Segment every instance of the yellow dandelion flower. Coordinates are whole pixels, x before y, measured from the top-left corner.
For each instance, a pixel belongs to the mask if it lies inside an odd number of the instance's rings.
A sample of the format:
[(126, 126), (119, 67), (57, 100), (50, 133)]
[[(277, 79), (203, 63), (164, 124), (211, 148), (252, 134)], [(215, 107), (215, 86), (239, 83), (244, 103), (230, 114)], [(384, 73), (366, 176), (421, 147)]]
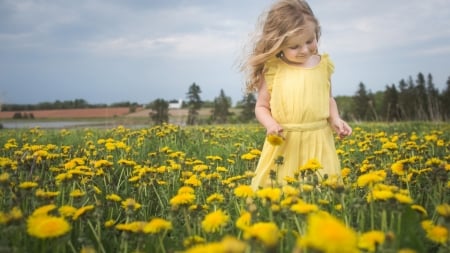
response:
[(61, 193), (58, 191), (54, 191), (56, 192), (50, 191), (45, 191), (41, 189), (37, 189), (35, 193), (35, 196), (45, 198), (50, 198), (58, 196)]
[(244, 230), (250, 226), (251, 222), (251, 213), (247, 211), (243, 211), (240, 216), (236, 221), (236, 227), (237, 227), (242, 230)]
[(118, 230), (131, 232), (136, 233), (144, 232), (143, 231), (143, 230), (147, 224), (146, 222), (140, 221), (135, 221), (135, 222), (118, 224), (114, 227)]
[(110, 194), (106, 196), (106, 200), (110, 200), (113, 201), (118, 202), (122, 201), (122, 198), (119, 196), (115, 194)]
[(208, 233), (213, 233), (219, 231), (222, 227), (226, 226), (229, 220), (230, 219), (228, 215), (226, 214), (221, 210), (217, 210), (206, 215), (202, 222), (201, 223), (203, 230)]
[(394, 193), (392, 191), (388, 190), (372, 190), (367, 196), (367, 202), (370, 202), (376, 200), (387, 200), (394, 197)]
[(9, 215), (10, 219), (13, 220), (19, 220), (23, 217), (23, 213), (22, 212), (19, 208), (20, 207), (14, 207), (10, 210)]
[(56, 183), (58, 184), (64, 181), (72, 178), (73, 176), (73, 174), (69, 173), (60, 173), (62, 174), (58, 174), (55, 178)]
[(86, 205), (88, 206), (84, 206), (76, 210), (77, 211), (73, 214), (72, 219), (75, 220), (76, 220), (82, 215), (88, 211), (92, 210), (94, 209), (94, 205)]
[(217, 252), (223, 252), (222, 249), (221, 244), (217, 242), (209, 242), (211, 243), (202, 244), (198, 244), (193, 246), (185, 251), (183, 252), (186, 253), (198, 253)]
[(244, 160), (250, 161), (256, 159), (258, 156), (251, 153), (246, 153), (242, 155), (241, 154), (241, 159)]
[(399, 252), (396, 253), (416, 253), (418, 252), (412, 249), (407, 248), (403, 248), (397, 251)]
[(268, 142), (272, 145), (277, 146), (281, 145), (283, 143), (284, 139), (283, 137), (277, 134), (269, 134), (266, 138)]
[(298, 181), (296, 178), (288, 176), (287, 176), (282, 179), (285, 181), (287, 182), (285, 183), (292, 184), (297, 183)]
[(113, 163), (107, 160), (97, 160), (99, 161), (94, 161), (94, 168), (99, 169), (97, 168), (108, 167), (106, 168), (111, 167), (113, 166)]
[(144, 233), (157, 234), (157, 233), (166, 231), (172, 229), (172, 224), (171, 222), (164, 219), (158, 218), (154, 218), (148, 223), (144, 226), (143, 231)]
[(104, 224), (104, 226), (108, 228), (114, 226), (115, 222), (113, 219), (109, 219), (111, 220), (107, 220)]
[(183, 186), (179, 188), (177, 192), (179, 194), (194, 194), (195, 192), (194, 188), (187, 186)]
[(225, 236), (220, 242), (221, 248), (222, 248), (221, 252), (238, 253), (244, 253), (249, 251), (247, 251), (247, 247), (248, 247), (246, 243), (241, 241), (234, 237), (230, 236)]
[(402, 161), (398, 161), (394, 163), (391, 166), (391, 171), (395, 174), (401, 176), (405, 175), (406, 173), (405, 169), (404, 168), (404, 162)]
[(425, 165), (430, 166), (438, 166), (442, 164), (444, 162), (438, 158), (434, 158), (436, 157), (428, 159), (425, 163)]
[(197, 175), (192, 175), (192, 176), (184, 181), (184, 182), (186, 185), (190, 185), (196, 187), (196, 186), (200, 186), (202, 185), (201, 181), (197, 178)]
[(254, 192), (252, 187), (248, 185), (239, 185), (234, 189), (234, 193), (236, 197), (243, 198), (253, 197), (254, 196)]
[(206, 241), (205, 239), (199, 236), (190, 236), (183, 240), (183, 246), (186, 248), (205, 243)]
[[(229, 236), (225, 236), (222, 240), (218, 242), (214, 242), (206, 243), (197, 242), (191, 247), (186, 250), (185, 253), (189, 253), (212, 252), (224, 252), (243, 253), (247, 251), (247, 244), (233, 237)], [(196, 240), (198, 240), (202, 239), (200, 236), (199, 239)]]
[(405, 194), (395, 193), (394, 196), (395, 199), (399, 202), (403, 204), (411, 204), (413, 203), (413, 199), (408, 195)]
[(76, 189), (74, 190), (70, 193), (71, 198), (72, 197), (81, 197), (85, 195), (86, 193), (80, 190), (81, 189)]
[(301, 214), (307, 214), (313, 212), (320, 210), (319, 209), (317, 205), (313, 204), (306, 203), (302, 201), (299, 202), (291, 206), (290, 210), (296, 213)]
[(423, 220), (421, 223), (421, 227), (426, 231), (430, 229), (434, 226), (433, 222), (430, 220)]
[(0, 174), (0, 182), (6, 182), (8, 181), (10, 177), (9, 173), (5, 172), (4, 172)]
[(212, 202), (222, 203), (224, 201), (224, 197), (223, 195), (218, 193), (215, 193), (211, 195), (206, 199), (207, 203), (214, 203)]
[(38, 208), (33, 211), (32, 216), (34, 216), (47, 215), (48, 213), (49, 212), (55, 209), (56, 209), (56, 205), (52, 204), (48, 204), (50, 205), (45, 205)]
[(418, 212), (423, 216), (426, 217), (428, 215), (427, 211), (423, 206), (417, 205), (413, 205), (409, 206), (412, 207), (410, 208)]
[(69, 232), (71, 228), (69, 223), (62, 217), (50, 216), (44, 214), (40, 215), (35, 216), (35, 215), (30, 216), (27, 220), (27, 233), (32, 236), (38, 238), (42, 239), (59, 237)]
[(261, 243), (267, 247), (272, 248), (276, 246), (279, 240), (280, 236), (280, 232), (276, 224), (271, 222), (258, 222), (249, 227), (245, 229), (244, 233), (243, 238), (247, 240), (254, 239)]
[(261, 150), (254, 148), (250, 150), (249, 153), (251, 153), (251, 154), (259, 156), (261, 154)]
[(271, 211), (274, 212), (279, 212), (281, 210), (281, 206), (277, 204), (272, 204), (270, 207)]
[(342, 178), (344, 178), (348, 177), (351, 173), (351, 169), (347, 167), (346, 167), (341, 170), (341, 174)]
[(74, 215), (77, 210), (78, 209), (74, 207), (69, 205), (65, 205), (58, 208), (58, 212), (63, 216), (66, 217), (70, 217)]
[(331, 203), (330, 202), (330, 201), (326, 199), (319, 199), (318, 202), (320, 205), (324, 205), (325, 206)]
[(319, 161), (315, 158), (308, 160), (306, 164), (302, 165), (299, 169), (301, 171), (317, 171), (318, 169), (322, 169), (322, 166)]
[(445, 163), (444, 168), (446, 171), (450, 171), (450, 163)]
[(102, 192), (97, 186), (93, 186), (94, 192), (97, 194), (101, 194)]
[(209, 169), (209, 166), (204, 164), (196, 164), (198, 165), (194, 165), (192, 170), (196, 172), (201, 172), (205, 171)]
[(94, 247), (90, 246), (83, 246), (80, 251), (80, 253), (96, 253), (96, 251)]
[(277, 202), (280, 200), (281, 196), (281, 189), (277, 188), (266, 187), (257, 191), (256, 193), (259, 198), (273, 202)]
[(34, 182), (26, 181), (21, 183), (20, 183), (18, 187), (24, 189), (28, 189), (33, 188), (38, 186), (38, 183)]
[(10, 220), (11, 219), (8, 213), (0, 211), (0, 224), (7, 224)]
[(450, 218), (450, 205), (448, 204), (440, 204), (442, 205), (438, 205), (436, 208), (437, 213), (441, 216), (446, 218)]
[(300, 187), (303, 193), (304, 192), (312, 192), (314, 190), (314, 186), (309, 184), (302, 184)]
[(440, 244), (445, 245), (447, 242), (449, 234), (448, 230), (446, 227), (438, 225), (432, 225), (430, 228), (426, 229), (426, 237), (432, 241)]
[(393, 150), (397, 150), (398, 148), (398, 147), (397, 143), (391, 142), (387, 142), (382, 145), (382, 149)]
[(303, 247), (316, 250), (325, 253), (337, 253), (341, 252), (352, 253), (358, 253), (359, 251), (357, 247), (357, 235), (353, 230), (347, 227), (338, 219), (325, 212), (316, 212), (309, 215), (307, 221), (307, 230), (305, 235), (300, 242)]
[(385, 234), (381, 231), (374, 230), (372, 231), (366, 232), (361, 235), (360, 236), (358, 240), (358, 247), (368, 252), (375, 252), (378, 246), (383, 244), (385, 240)]
[(285, 195), (289, 197), (290, 196), (298, 196), (300, 192), (298, 188), (288, 185), (282, 187), (282, 191)]
[(196, 198), (197, 197), (193, 194), (187, 193), (181, 193), (183, 194), (178, 194), (170, 199), (170, 203), (173, 207), (176, 206), (185, 205), (189, 205), (193, 203)]
[(379, 171), (370, 172), (362, 175), (358, 177), (357, 181), (357, 185), (360, 187), (364, 187), (368, 185), (372, 185), (379, 182), (383, 181), (386, 177), (386, 172), (383, 170), (377, 170)]
[(121, 206), (126, 210), (133, 210), (135, 211), (141, 208), (141, 204), (140, 204), (133, 199), (131, 198), (127, 198), (127, 199), (121, 202)]

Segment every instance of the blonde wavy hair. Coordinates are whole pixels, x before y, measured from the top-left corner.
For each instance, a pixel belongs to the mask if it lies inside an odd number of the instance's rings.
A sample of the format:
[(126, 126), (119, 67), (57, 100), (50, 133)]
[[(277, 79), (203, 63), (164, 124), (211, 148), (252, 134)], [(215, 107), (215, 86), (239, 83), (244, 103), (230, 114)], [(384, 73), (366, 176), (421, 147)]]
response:
[(249, 53), (243, 61), (241, 65), (241, 71), (246, 74), (246, 93), (258, 91), (264, 72), (264, 66), (267, 60), (279, 54), (285, 45), (286, 42), (289, 37), (297, 35), (301, 30), (306, 21), (312, 21), (316, 26), (316, 38), (319, 39), (320, 35), (320, 25), (312, 10), (306, 1), (302, 0), (279, 0), (271, 6), (267, 13), (263, 13), (259, 19), (259, 29), (252, 39), (252, 46)]

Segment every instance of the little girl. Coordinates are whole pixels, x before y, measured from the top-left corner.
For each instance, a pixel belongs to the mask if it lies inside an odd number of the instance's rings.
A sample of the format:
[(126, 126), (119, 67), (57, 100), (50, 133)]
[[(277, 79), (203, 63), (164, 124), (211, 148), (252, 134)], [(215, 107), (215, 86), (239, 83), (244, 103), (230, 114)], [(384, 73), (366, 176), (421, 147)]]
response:
[(253, 189), (270, 186), (286, 184), (286, 178), (292, 178), (299, 173), (299, 168), (311, 160), (318, 161), (322, 167), (319, 171), (321, 177), (325, 176), (340, 176), (340, 165), (336, 152), (332, 129), (342, 138), (351, 134), (352, 130), (350, 126), (340, 118), (335, 100), (331, 94), (331, 76), (334, 70), (334, 65), (327, 54), (318, 54), (318, 41), (320, 34), (320, 26), (309, 5), (304, 0), (277, 0), (269, 10), (263, 21), (261, 33), (258, 37), (250, 55), (243, 64), (243, 70), (248, 73), (247, 82), (247, 92), (258, 92), (255, 110), (256, 119), (266, 128), (267, 135), (278, 135), (285, 140), (279, 145), (273, 145), (266, 138), (252, 183)]

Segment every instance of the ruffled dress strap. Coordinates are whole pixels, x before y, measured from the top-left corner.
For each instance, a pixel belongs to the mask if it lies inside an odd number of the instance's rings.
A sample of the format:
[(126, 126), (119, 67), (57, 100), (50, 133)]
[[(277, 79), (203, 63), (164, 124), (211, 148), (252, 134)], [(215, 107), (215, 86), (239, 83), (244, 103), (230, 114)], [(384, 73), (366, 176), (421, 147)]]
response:
[(321, 60), (325, 65), (327, 69), (327, 75), (329, 80), (331, 80), (331, 77), (334, 72), (334, 68), (335, 69), (333, 61), (332, 61), (327, 53), (323, 53), (321, 57)]
[(264, 77), (269, 93), (273, 92), (272, 91), (274, 80), (276, 74), (279, 66), (278, 58), (274, 57), (267, 61), (264, 67)]

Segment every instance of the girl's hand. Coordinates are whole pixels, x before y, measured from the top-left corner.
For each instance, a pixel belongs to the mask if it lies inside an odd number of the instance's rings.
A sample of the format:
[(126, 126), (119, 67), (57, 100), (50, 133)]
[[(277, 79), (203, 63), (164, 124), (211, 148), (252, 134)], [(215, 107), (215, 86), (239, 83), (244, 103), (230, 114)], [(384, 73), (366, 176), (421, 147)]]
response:
[(267, 126), (266, 132), (267, 130), (266, 134), (268, 135), (273, 134), (277, 135), (281, 135), (283, 131), (283, 128), (278, 124), (274, 124), (272, 125), (268, 127)]
[(339, 136), (341, 138), (351, 135), (352, 131), (352, 129), (345, 121), (340, 118), (336, 118), (338, 119), (335, 119), (330, 122), (333, 129)]

